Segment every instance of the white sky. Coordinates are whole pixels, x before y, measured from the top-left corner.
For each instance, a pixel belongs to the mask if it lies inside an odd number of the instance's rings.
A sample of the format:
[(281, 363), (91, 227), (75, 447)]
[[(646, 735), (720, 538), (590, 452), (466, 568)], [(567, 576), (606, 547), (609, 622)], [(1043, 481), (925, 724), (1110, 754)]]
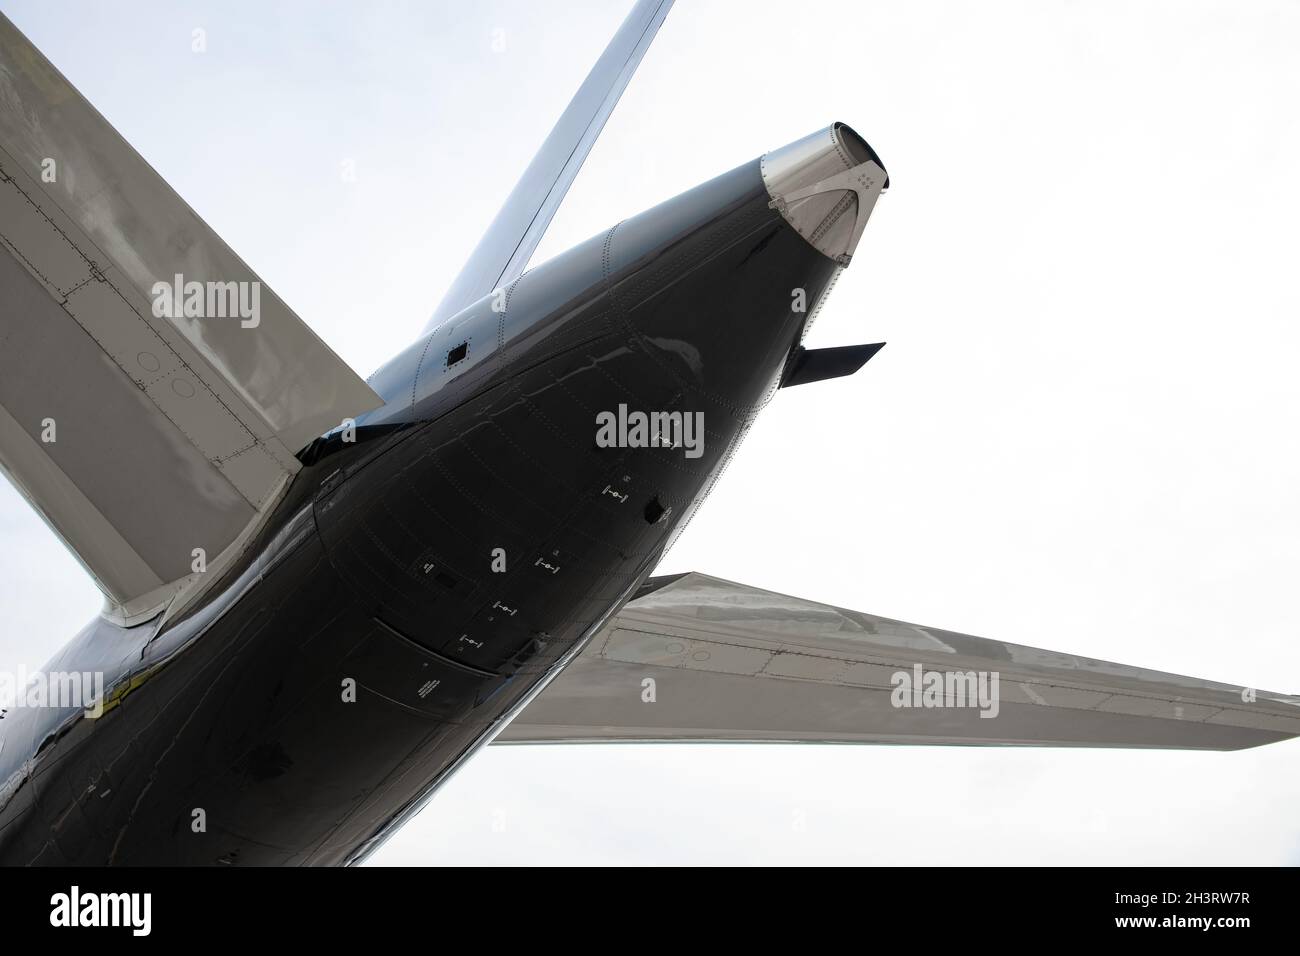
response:
[[(887, 340), (890, 345), (856, 377), (782, 392), (662, 570), (692, 570), (922, 624), (1284, 692), (1300, 690), (1300, 322), (1300, 176), (1300, 4), (1292, 2), (748, 2), (679, 0), (539, 250), (538, 261), (688, 187), (836, 120), (851, 123), (881, 154), (893, 181), (812, 336), (814, 346)], [(339, 3), (0, 0), (2, 9), (285, 300), (363, 376), (414, 338), (485, 225), (631, 4), (627, 2)], [(1234, 754), (888, 747), (658, 746), (495, 748), (479, 756), (373, 859), (386, 863), (1300, 863), (1300, 746), (1292, 742)], [(0, 663), (37, 667), (99, 610), (98, 592), (8, 485), (0, 488)], [(207, 30), (208, 52), (190, 52), (193, 28)], [(339, 164), (355, 159), (357, 182), (342, 182)]]

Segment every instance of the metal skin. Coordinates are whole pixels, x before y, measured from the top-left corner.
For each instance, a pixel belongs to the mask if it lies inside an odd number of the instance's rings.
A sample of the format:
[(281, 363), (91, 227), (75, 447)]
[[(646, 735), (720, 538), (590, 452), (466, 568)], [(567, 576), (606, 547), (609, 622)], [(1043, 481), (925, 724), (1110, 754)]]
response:
[[(106, 708), (99, 718), (46, 708), (14, 709), (0, 723), (0, 862), (11, 864), (335, 864), (357, 862), (571, 659), (652, 571), (669, 540), (703, 499), (779, 378), (838, 266), (801, 237), (772, 205), (756, 160), (623, 223), (527, 275), (503, 295), (475, 304), (374, 375), (370, 383), (389, 403), (360, 421), (354, 442), (342, 431), (320, 439), (298, 455), (305, 465), (249, 549), (181, 618), (124, 629), (99, 619), (84, 629), (47, 669), (106, 672)], [(596, 415), (619, 407), (704, 414), (703, 454), (689, 458), (681, 447), (599, 447)], [(792, 311), (791, 290), (806, 289), (807, 313)], [(472, 328), (463, 359), (456, 348)]]
[[(146, 623), (165, 607), (176, 608), (207, 580), (193, 571), (194, 548), (200, 549), (208, 568), (224, 567), (245, 545), (299, 467), (295, 452), (343, 419), (377, 408), (384, 403), (183, 200), (4, 15), (0, 12), (0, 398), (0, 469), (78, 559), (107, 598), (106, 614), (123, 627)], [(45, 419), (65, 425), (62, 441), (46, 439), (36, 427)]]

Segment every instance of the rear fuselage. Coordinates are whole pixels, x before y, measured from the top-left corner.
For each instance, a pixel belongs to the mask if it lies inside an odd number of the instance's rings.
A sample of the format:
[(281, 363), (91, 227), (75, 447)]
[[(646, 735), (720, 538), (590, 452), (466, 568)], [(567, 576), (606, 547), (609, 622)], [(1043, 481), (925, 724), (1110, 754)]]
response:
[[(0, 723), (0, 863), (322, 864), (356, 861), (416, 809), (458, 763), (485, 743), (632, 596), (712, 485), (776, 383), (807, 319), (838, 269), (772, 210), (756, 161), (623, 223), (540, 267), (420, 339), (370, 379), (388, 405), (302, 451), (303, 468), (243, 555), (180, 616), (125, 629), (97, 619), (46, 669), (105, 672), (104, 713), (93, 719), (74, 709), (15, 710)], [(703, 426), (689, 445), (636, 430), (636, 414), (668, 413)], [(601, 416), (621, 422), (614, 443), (599, 436)]]

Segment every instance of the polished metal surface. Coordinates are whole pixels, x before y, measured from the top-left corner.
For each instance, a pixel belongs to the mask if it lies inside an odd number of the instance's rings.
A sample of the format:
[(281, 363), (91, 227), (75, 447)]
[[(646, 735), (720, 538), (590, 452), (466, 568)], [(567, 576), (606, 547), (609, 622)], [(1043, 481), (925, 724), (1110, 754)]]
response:
[[(690, 572), (629, 603), (576, 661), (497, 738), (497, 742), (757, 741), (1141, 747), (1234, 750), (1300, 736), (1300, 697), (1229, 685), (915, 625), (736, 584)], [(943, 694), (918, 707), (898, 692), (920, 667), (923, 674), (997, 674), (997, 699), (982, 709)], [(642, 698), (645, 679), (657, 684), (657, 700), (651, 704)]]
[(773, 204), (794, 229), (820, 251), (843, 267), (849, 264), (879, 195), (888, 186), (888, 177), (871, 147), (846, 125), (837, 122), (825, 129), (763, 156), (761, 163), (763, 178)]

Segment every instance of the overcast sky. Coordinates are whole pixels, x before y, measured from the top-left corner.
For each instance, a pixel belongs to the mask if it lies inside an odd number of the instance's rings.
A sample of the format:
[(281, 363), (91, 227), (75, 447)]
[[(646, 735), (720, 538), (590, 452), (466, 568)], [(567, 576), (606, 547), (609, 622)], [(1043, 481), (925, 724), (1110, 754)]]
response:
[[(756, 2), (678, 0), (540, 248), (535, 264), (657, 202), (836, 120), (850, 123), (879, 151), (893, 181), (809, 340), (815, 347), (886, 340), (890, 344), (857, 376), (780, 393), (665, 565), (927, 625), (1271, 690), (1300, 692), (1300, 283), (1300, 111), (1300, 2)], [(298, 314), (363, 376), (408, 344), (629, 7), (627, 0), (469, 3), (92, 2), (0, 0), (2, 9)], [(565, 746), (492, 748), (478, 757), (372, 860), (384, 863), (1300, 863), (1300, 743), (1229, 754), (840, 746)], [(84, 573), (12, 488), (0, 482), (0, 665), (37, 667), (98, 611), (99, 595)], [(193, 29), (206, 30), (207, 52), (191, 51)]]

